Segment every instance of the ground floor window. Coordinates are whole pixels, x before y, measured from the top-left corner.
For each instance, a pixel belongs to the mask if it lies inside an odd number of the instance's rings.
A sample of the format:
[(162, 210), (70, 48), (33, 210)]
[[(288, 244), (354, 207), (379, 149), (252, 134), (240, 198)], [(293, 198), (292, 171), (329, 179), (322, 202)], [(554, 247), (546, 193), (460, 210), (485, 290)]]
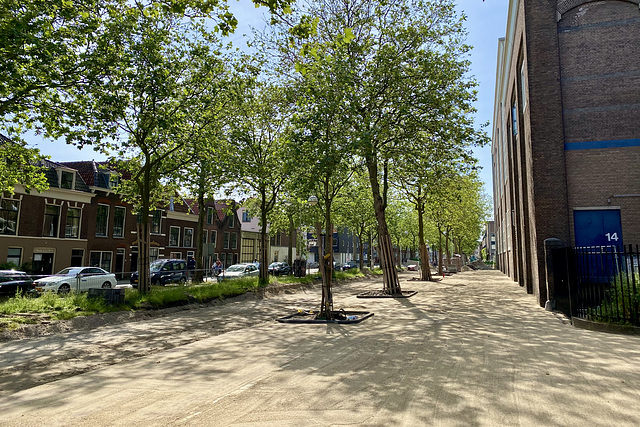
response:
[(149, 261), (150, 263), (156, 261), (159, 257), (159, 248), (149, 248)]
[(99, 267), (109, 272), (111, 271), (112, 252), (102, 251), (91, 251), (90, 256), (90, 267)]
[(22, 248), (8, 248), (7, 263), (11, 263), (18, 267), (20, 267), (21, 266)]
[(71, 253), (71, 257), (70, 266), (73, 267), (79, 267), (83, 265), (83, 260), (84, 250), (80, 249), (72, 249)]
[(170, 254), (170, 258), (173, 259), (181, 259), (182, 257), (182, 253), (180, 252), (171, 252)]

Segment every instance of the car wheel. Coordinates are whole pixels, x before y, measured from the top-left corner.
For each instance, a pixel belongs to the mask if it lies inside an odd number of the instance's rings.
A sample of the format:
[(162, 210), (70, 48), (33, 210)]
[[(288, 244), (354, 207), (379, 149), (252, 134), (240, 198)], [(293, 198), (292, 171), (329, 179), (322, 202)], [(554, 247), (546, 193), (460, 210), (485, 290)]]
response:
[(67, 294), (69, 293), (71, 289), (69, 284), (63, 284), (59, 287), (58, 292), (58, 294)]
[(186, 283), (186, 279), (185, 277), (181, 277), (179, 281), (180, 286), (181, 285), (185, 285)]
[(105, 289), (110, 289), (111, 287), (111, 283), (109, 282), (105, 282), (104, 284), (103, 282), (102, 288)]

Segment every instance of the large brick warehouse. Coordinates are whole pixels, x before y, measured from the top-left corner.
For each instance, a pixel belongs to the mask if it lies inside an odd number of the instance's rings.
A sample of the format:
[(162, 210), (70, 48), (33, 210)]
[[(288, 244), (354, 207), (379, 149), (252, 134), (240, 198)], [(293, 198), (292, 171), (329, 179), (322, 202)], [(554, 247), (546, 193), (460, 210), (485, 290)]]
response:
[(592, 246), (640, 244), (640, 12), (638, 0), (510, 0), (506, 37), (499, 40), (492, 143), (497, 260), (500, 269), (536, 296), (542, 306), (547, 299), (544, 240), (555, 237), (570, 246)]

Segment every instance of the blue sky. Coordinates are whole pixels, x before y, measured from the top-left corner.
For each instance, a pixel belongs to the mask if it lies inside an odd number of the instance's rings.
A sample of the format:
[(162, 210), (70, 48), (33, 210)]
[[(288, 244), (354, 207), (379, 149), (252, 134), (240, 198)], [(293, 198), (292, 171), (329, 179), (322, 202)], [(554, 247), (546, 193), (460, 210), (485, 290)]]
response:
[[(458, 9), (467, 15), (466, 27), (468, 32), (467, 42), (474, 47), (471, 56), (471, 73), (478, 80), (477, 123), (491, 122), (493, 113), (493, 106), (498, 38), (505, 36), (508, 5), (508, 0), (458, 0)], [(238, 30), (230, 38), (239, 48), (244, 46), (244, 34), (251, 34), (251, 28), (259, 28), (263, 26), (267, 12), (265, 8), (255, 8), (250, 0), (230, 0), (230, 5), (239, 22)], [(58, 141), (46, 141), (34, 136), (28, 136), (27, 140), (33, 145), (37, 146), (43, 153), (50, 156), (53, 161), (94, 160), (105, 160), (104, 156), (88, 148), (81, 150)], [(491, 174), (491, 159), (490, 146), (475, 151), (482, 167), (481, 178), (485, 183), (485, 189), (488, 194), (492, 195)], [(490, 126), (486, 129), (490, 136)]]

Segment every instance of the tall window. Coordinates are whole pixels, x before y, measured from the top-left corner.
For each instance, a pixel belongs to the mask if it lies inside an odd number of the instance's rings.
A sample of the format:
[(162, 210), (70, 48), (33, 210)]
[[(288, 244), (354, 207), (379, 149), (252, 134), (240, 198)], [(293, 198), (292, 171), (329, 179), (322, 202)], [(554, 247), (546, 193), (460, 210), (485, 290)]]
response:
[(230, 234), (229, 232), (225, 232), (224, 235), (224, 249), (229, 249), (230, 238)]
[(234, 228), (235, 226), (235, 213), (233, 213), (229, 215), (229, 228)]
[(203, 230), (202, 238), (203, 242), (203, 244), (207, 244), (208, 234), (208, 230)]
[(74, 175), (72, 172), (65, 171), (61, 171), (61, 180), (60, 187), (66, 189), (72, 189), (73, 185), (73, 181)]
[(229, 266), (233, 265), (233, 253), (228, 253), (227, 256), (226, 265)]
[(65, 238), (78, 238), (79, 236), (80, 221), (81, 215), (81, 209), (77, 208), (68, 208), (65, 228)]
[(230, 240), (231, 249), (237, 249), (237, 233), (231, 233)]
[(512, 119), (512, 132), (514, 136), (518, 134), (518, 130), (517, 111), (517, 107), (515, 101), (514, 101), (512, 105), (511, 111)]
[(193, 228), (186, 228), (185, 226), (184, 233), (183, 246), (186, 247), (193, 247)]
[(100, 251), (90, 251), (90, 267), (99, 267), (109, 272), (111, 271), (112, 252)]
[(107, 235), (108, 218), (109, 212), (109, 205), (98, 205), (97, 212), (96, 224), (96, 228), (95, 235), (97, 236), (106, 237)]
[(16, 200), (4, 199), (0, 202), (0, 234), (7, 235), (17, 235), (17, 225), (20, 202)]
[(8, 248), (8, 252), (6, 261), (7, 263), (11, 263), (18, 267), (21, 266), (21, 262), (22, 248)]
[(169, 242), (169, 246), (179, 246), (179, 240), (180, 228), (178, 227), (172, 227), (174, 226), (170, 227)]
[(149, 259), (150, 263), (156, 261), (159, 257), (159, 248), (149, 248)]
[(251, 221), (251, 217), (246, 209), (242, 213), (242, 222), (249, 222)]
[(523, 62), (521, 66), (520, 74), (521, 86), (522, 108), (523, 113), (526, 108), (527, 102), (527, 95), (525, 77), (525, 65), (527, 65)]
[(215, 230), (211, 230), (211, 236), (210, 243), (214, 245), (215, 247), (217, 240), (217, 231)]
[(114, 218), (113, 237), (124, 237), (124, 227), (126, 211), (126, 208), (121, 206), (116, 206), (114, 212)]
[(215, 212), (214, 208), (210, 207), (208, 207), (207, 210), (207, 224), (209, 225), (213, 224), (214, 220), (214, 212)]
[(46, 205), (45, 210), (44, 222), (43, 227), (43, 236), (48, 237), (58, 237), (59, 220), (60, 212), (60, 207), (56, 205)]
[(154, 234), (160, 234), (161, 232), (161, 218), (162, 214), (160, 210), (155, 210), (153, 213), (152, 219), (151, 230), (150, 232)]

